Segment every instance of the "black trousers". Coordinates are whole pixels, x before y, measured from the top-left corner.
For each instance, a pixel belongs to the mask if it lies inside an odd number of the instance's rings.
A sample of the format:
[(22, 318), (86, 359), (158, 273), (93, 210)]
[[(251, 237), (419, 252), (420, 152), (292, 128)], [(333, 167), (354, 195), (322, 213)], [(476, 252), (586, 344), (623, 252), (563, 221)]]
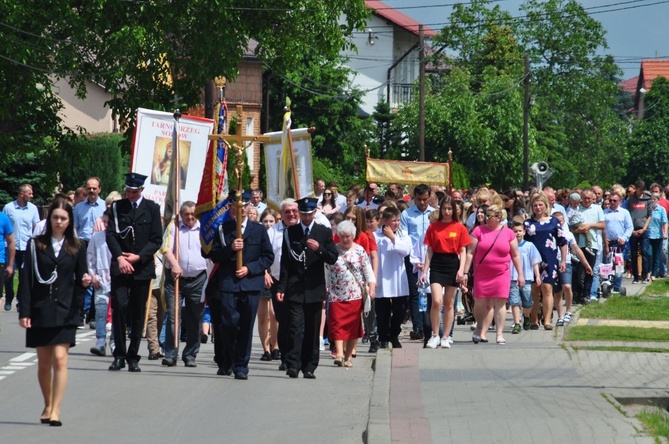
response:
[(289, 328), (290, 334), (288, 346), (288, 353), (285, 360), (287, 367), (291, 369), (314, 372), (318, 366), (319, 362), (319, 334), (322, 312), (322, 302), (305, 303), (283, 300), (287, 307), (289, 319)]
[[(123, 358), (128, 362), (141, 360), (138, 354), (143, 328), (146, 306), (150, 289), (151, 280), (134, 280), (132, 276), (121, 275), (112, 278), (111, 286), (112, 300), (112, 327), (114, 335), (115, 347), (113, 354), (114, 358)], [(128, 320), (130, 327), (130, 344), (126, 349), (126, 334), (125, 327)]]
[(270, 290), (272, 297), (272, 303), (276, 319), (278, 324), (277, 341), (278, 347), (281, 354), (281, 362), (285, 364), (290, 345), (290, 319), (288, 307), (286, 302), (279, 302), (276, 297), (278, 281), (274, 280)]
[[(575, 269), (574, 276), (572, 280), (573, 300), (580, 302), (587, 300), (589, 300), (593, 279), (593, 275), (588, 275), (585, 270), (584, 266), (579, 262), (577, 267)], [(599, 251), (593, 250), (594, 254), (592, 255), (585, 251), (583, 253), (594, 272), (594, 267), (596, 259), (596, 255), (601, 253)]]
[(407, 295), (402, 297), (382, 298), (377, 298), (375, 301), (376, 305), (377, 325), (379, 337), (379, 341), (384, 342), (388, 342), (393, 338), (397, 338), (401, 332), (401, 328), (404, 315), (409, 298)]
[(260, 292), (229, 292), (221, 291), (215, 318), (212, 310), (212, 322), (218, 325), (220, 336), (216, 336), (215, 346), (218, 346), (217, 363), (220, 368), (248, 374), (248, 366), (251, 352), (254, 326), (259, 302)]

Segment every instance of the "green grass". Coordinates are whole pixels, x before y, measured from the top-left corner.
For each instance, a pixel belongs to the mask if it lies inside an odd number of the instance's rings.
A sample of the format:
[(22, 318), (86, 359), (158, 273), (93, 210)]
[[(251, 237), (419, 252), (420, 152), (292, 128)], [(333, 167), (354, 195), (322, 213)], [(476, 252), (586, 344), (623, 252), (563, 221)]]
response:
[(597, 326), (575, 326), (569, 328), (565, 334), (564, 341), (616, 341), (639, 342), (669, 342), (669, 329), (653, 328), (623, 327)]
[(620, 346), (571, 346), (576, 351), (586, 350), (589, 351), (603, 351), (626, 352), (665, 353), (669, 353), (669, 349), (665, 348), (653, 347), (642, 347)]
[[(611, 319), (654, 320), (669, 320), (669, 298), (662, 292), (660, 296), (659, 290), (655, 290), (654, 296), (648, 295), (628, 297), (616, 295), (609, 298), (606, 303), (589, 305), (582, 308), (579, 313), (579, 317), (584, 318)], [(655, 281), (648, 289), (661, 282)], [(663, 287), (666, 282), (662, 281)]]
[(643, 423), (649, 433), (655, 438), (662, 437), (669, 438), (669, 419), (666, 413), (658, 409), (659, 410), (648, 410), (641, 412), (638, 416), (639, 420)]

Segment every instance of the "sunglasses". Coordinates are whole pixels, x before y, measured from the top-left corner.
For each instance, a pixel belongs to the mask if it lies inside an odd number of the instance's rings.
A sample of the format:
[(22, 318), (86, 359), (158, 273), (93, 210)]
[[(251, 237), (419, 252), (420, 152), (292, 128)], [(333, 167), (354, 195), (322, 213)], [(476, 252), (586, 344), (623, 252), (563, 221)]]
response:
[(497, 215), (487, 215), (485, 216), (487, 220), (488, 220), (492, 219), (496, 217), (501, 217)]
[(329, 192), (325, 193), (322, 193), (327, 196), (331, 196), (333, 194)]

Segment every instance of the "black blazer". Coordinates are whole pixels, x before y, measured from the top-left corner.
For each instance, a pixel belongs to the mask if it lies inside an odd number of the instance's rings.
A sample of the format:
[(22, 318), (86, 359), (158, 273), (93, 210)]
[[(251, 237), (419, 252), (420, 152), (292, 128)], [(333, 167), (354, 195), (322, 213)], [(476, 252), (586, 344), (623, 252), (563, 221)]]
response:
[(19, 318), (31, 318), (32, 327), (60, 327), (68, 325), (79, 325), (82, 321), (80, 313), (84, 303), (84, 298), (86, 290), (81, 283), (82, 276), (87, 273), (86, 246), (81, 242), (76, 255), (69, 254), (63, 244), (57, 258), (49, 239), (45, 249), (41, 250), (35, 245), (38, 270), (43, 280), (48, 280), (51, 276), (53, 271), (57, 266), (57, 278), (54, 283), (50, 285), (40, 284), (35, 276), (33, 258), (30, 244), (36, 241), (31, 239), (27, 247), (24, 265), (24, 271), (21, 275), (19, 314)]
[[(332, 265), (337, 261), (338, 253), (334, 243), (331, 229), (313, 222), (308, 238), (316, 240), (319, 244), (319, 249), (315, 252), (307, 247), (303, 232), (302, 225), (299, 223), (284, 230), (284, 239), (282, 247), (281, 268), (280, 279), (277, 291), (284, 294), (285, 299), (294, 302), (308, 303), (321, 302), (326, 299), (324, 264)], [(291, 247), (294, 252), (298, 254), (303, 250), (306, 254), (304, 262), (296, 260), (291, 253)], [(285, 235), (287, 231), (288, 241), (287, 243)]]
[[(127, 198), (112, 203), (112, 216), (108, 224), (106, 237), (107, 245), (112, 255), (111, 272), (112, 277), (120, 275), (118, 259), (124, 251), (140, 255), (140, 261), (133, 265), (134, 269), (133, 278), (139, 280), (149, 280), (156, 277), (155, 272), (154, 255), (162, 244), (162, 226), (160, 214), (160, 207), (153, 201), (143, 198), (138, 208), (133, 210), (131, 203)], [(134, 237), (129, 229), (124, 235), (120, 234), (128, 227), (133, 227)], [(115, 220), (118, 220), (118, 233)]]
[[(219, 232), (214, 238), (211, 250), (206, 256), (203, 251), (203, 256), (208, 257), (214, 262), (219, 264), (215, 277), (219, 290), (229, 292), (259, 292), (265, 289), (264, 282), (265, 270), (269, 269), (274, 259), (274, 252), (265, 227), (257, 222), (247, 221), (243, 236), (244, 243), (243, 254), (243, 265), (248, 268), (249, 274), (241, 279), (235, 277), (237, 253), (230, 247), (237, 237), (236, 220), (228, 220), (221, 225)], [(220, 236), (221, 230), (225, 246), (221, 241)], [(210, 296), (215, 298), (219, 295), (215, 293)]]

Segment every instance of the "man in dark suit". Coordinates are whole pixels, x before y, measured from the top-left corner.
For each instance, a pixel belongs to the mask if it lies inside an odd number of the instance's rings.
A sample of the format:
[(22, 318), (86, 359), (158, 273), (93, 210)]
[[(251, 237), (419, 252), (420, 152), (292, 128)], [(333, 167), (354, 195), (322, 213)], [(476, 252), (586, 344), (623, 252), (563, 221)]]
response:
[(277, 291), (277, 300), (287, 304), (289, 315), (290, 344), (286, 361), (287, 369), (286, 374), (292, 378), (296, 378), (301, 370), (305, 379), (315, 379), (314, 373), (319, 363), (319, 330), (322, 312), (322, 305), (326, 297), (324, 264), (335, 264), (338, 256), (331, 230), (324, 226), (313, 223), (317, 204), (317, 198), (303, 198), (297, 202), (301, 223), (288, 227), (285, 231), (282, 253), (280, 279)]
[[(229, 375), (234, 372), (235, 379), (244, 380), (248, 379), (248, 363), (250, 359), (254, 325), (261, 291), (265, 288), (265, 270), (269, 270), (274, 258), (274, 253), (266, 230), (260, 223), (247, 220), (246, 213), (251, 195), (250, 191), (244, 191), (242, 198), (245, 206), (241, 226), (242, 238), (238, 238), (236, 211), (232, 209), (232, 218), (219, 226), (219, 235), (215, 236), (209, 253), (202, 252), (203, 256), (210, 258), (218, 267), (211, 281), (218, 286), (219, 291), (208, 292), (212, 323), (216, 324), (215, 358), (219, 368), (217, 375)], [(236, 264), (238, 251), (242, 251), (243, 266), (237, 271)]]
[[(142, 333), (146, 303), (150, 290), (151, 279), (155, 278), (154, 255), (162, 243), (162, 228), (159, 205), (142, 197), (143, 186), (146, 176), (135, 173), (127, 173), (125, 181), (125, 198), (112, 204), (112, 217), (108, 225), (106, 239), (112, 257), (111, 266), (112, 320), (115, 344), (114, 360), (109, 369), (115, 371), (124, 368), (127, 361), (130, 372), (141, 372), (138, 363), (140, 359), (138, 352)], [(126, 332), (125, 328), (127, 319), (131, 320), (130, 345), (126, 350)]]

